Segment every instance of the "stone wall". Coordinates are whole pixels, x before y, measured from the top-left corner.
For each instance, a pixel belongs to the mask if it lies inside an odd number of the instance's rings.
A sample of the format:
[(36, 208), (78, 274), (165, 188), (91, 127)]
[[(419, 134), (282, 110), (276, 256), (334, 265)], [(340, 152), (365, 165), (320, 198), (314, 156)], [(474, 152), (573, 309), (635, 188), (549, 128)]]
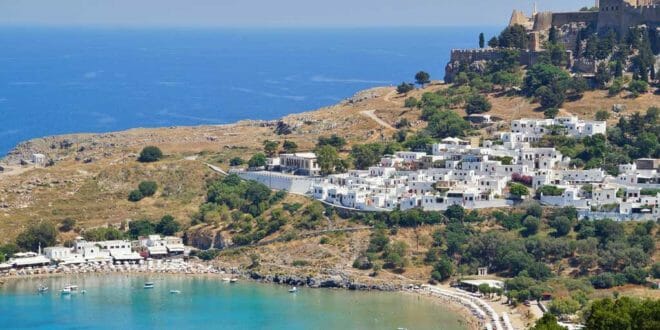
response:
[(608, 29), (612, 29), (624, 34), (629, 27), (645, 24), (653, 28), (660, 26), (660, 3), (654, 0), (655, 4), (634, 6), (622, 0), (601, 0), (600, 5), (600, 10), (598, 14), (598, 30), (603, 31)]
[(552, 24), (553, 20), (553, 13), (551, 12), (542, 12), (537, 14), (534, 20), (534, 25), (533, 30), (536, 31), (545, 31), (549, 30)]
[(576, 23), (583, 23), (587, 24), (594, 23), (598, 22), (599, 16), (598, 12), (592, 11), (594, 12), (571, 12), (557, 13), (553, 13), (552, 18), (552, 25), (556, 27), (560, 27), (567, 24)]
[[(453, 49), (451, 52), (450, 61), (445, 68), (445, 75), (444, 80), (449, 83), (451, 83), (459, 71), (461, 63), (469, 65), (474, 69), (482, 66), (476, 64), (499, 60), (507, 49), (497, 48), (486, 48), (484, 49)], [(520, 54), (518, 61), (521, 65), (529, 66), (536, 63), (541, 53), (537, 51), (519, 50)]]

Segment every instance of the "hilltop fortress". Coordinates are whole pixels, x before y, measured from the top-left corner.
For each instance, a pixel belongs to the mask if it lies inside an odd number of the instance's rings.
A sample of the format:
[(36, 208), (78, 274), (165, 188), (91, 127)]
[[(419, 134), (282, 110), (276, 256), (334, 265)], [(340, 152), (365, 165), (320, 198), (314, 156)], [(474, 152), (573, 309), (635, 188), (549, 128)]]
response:
[(508, 26), (519, 25), (524, 26), (530, 34), (530, 50), (537, 50), (541, 48), (541, 43), (546, 40), (551, 27), (555, 27), (563, 38), (559, 38), (565, 45), (567, 49), (573, 49), (576, 28), (595, 27), (597, 32), (605, 32), (612, 29), (623, 36), (630, 27), (645, 25), (650, 28), (657, 28), (660, 20), (660, 0), (601, 0), (596, 2), (596, 6), (590, 10), (583, 11), (554, 13), (555, 12), (537, 12), (535, 7), (531, 17), (526, 17), (523, 12), (514, 10)]
[[(594, 7), (589, 9), (571, 12), (538, 12), (535, 5), (531, 16), (526, 16), (522, 11), (514, 10), (509, 21), (509, 27), (518, 25), (523, 26), (527, 34), (527, 42), (526, 49), (521, 50), (519, 60), (522, 65), (533, 65), (548, 38), (553, 27), (556, 34), (557, 42), (563, 45), (567, 51), (569, 60), (568, 67), (574, 71), (589, 74), (595, 72), (596, 63), (585, 59), (578, 59), (580, 54), (574, 54), (579, 42), (583, 41), (579, 37), (582, 30), (589, 30), (594, 32), (603, 33), (614, 31), (621, 36), (625, 36), (630, 27), (644, 26), (649, 29), (656, 30), (660, 29), (660, 0), (597, 0)], [(446, 68), (446, 81), (451, 82), (460, 65), (479, 65), (478, 62), (500, 59), (504, 50), (500, 48), (485, 48), (481, 49), (452, 49), (450, 62)], [(660, 35), (658, 31), (656, 38)]]

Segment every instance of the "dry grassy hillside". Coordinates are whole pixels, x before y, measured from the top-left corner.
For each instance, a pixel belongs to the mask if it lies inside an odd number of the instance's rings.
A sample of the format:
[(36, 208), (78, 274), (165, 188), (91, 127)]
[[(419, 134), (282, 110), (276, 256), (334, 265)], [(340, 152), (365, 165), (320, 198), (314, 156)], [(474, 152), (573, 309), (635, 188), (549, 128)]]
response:
[[(0, 173), (0, 229), (5, 235), (0, 236), (0, 242), (9, 241), (30, 221), (47, 221), (58, 222), (67, 217), (77, 220), (79, 226), (86, 227), (120, 223), (125, 220), (146, 217), (154, 219), (170, 213), (185, 223), (197, 209), (204, 197), (206, 180), (217, 175), (204, 165), (208, 162), (228, 169), (228, 159), (238, 156), (246, 158), (261, 149), (262, 140), (295, 141), (302, 151), (312, 149), (319, 136), (338, 134), (345, 137), (350, 143), (388, 140), (396, 130), (392, 127), (402, 118), (408, 118), (414, 129), (421, 129), (426, 124), (418, 120), (420, 110), (403, 108), (405, 98), (411, 96), (420, 97), (423, 93), (448, 87), (440, 84), (431, 84), (406, 95), (398, 95), (392, 87), (376, 88), (361, 92), (339, 104), (315, 111), (290, 115), (281, 119), (293, 128), (293, 134), (283, 136), (274, 134), (275, 122), (245, 121), (230, 125), (141, 129), (101, 134), (78, 134), (35, 139), (20, 145), (5, 159), (6, 170)], [(634, 99), (617, 97), (609, 98), (601, 91), (586, 93), (583, 99), (565, 104), (564, 111), (590, 119), (598, 109), (610, 109), (613, 104), (625, 104), (627, 114), (660, 104), (660, 97), (650, 94)], [(489, 95), (494, 107), (489, 114), (505, 119), (542, 116), (536, 105), (522, 97), (500, 97)], [(134, 203), (127, 201), (127, 195), (141, 180), (154, 180), (160, 185), (156, 196)], [(165, 160), (151, 164), (143, 164), (136, 161), (136, 155), (145, 145), (155, 145), (161, 148), (167, 156)], [(39, 169), (18, 165), (19, 159), (27, 159), (35, 152), (43, 153), (56, 162), (54, 166)]]

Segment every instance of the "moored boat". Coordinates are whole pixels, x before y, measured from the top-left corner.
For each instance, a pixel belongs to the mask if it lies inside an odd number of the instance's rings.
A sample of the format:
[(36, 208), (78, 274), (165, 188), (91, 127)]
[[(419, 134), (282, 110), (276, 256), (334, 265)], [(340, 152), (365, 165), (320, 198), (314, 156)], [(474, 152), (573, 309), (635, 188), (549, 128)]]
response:
[(288, 291), (289, 293), (293, 293), (297, 292), (297, 287), (293, 286), (295, 287), (290, 288)]
[(150, 289), (154, 288), (154, 282), (145, 282), (144, 287), (146, 289)]
[(70, 295), (77, 292), (78, 290), (78, 286), (74, 285), (69, 285), (67, 286), (66, 286), (59, 292), (63, 295)]
[(238, 279), (234, 278), (231, 278), (230, 281), (230, 283), (237, 283)]
[(182, 292), (179, 290), (170, 290), (170, 294), (179, 294)]
[(43, 285), (39, 285), (38, 290), (39, 293), (44, 293), (48, 291), (49, 289), (48, 287), (42, 284)]

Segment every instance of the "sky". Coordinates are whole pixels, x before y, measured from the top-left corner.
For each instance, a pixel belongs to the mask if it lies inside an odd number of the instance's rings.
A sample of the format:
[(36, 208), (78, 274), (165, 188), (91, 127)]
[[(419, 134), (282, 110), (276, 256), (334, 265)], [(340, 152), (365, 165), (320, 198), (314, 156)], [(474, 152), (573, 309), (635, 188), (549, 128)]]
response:
[[(506, 24), (513, 9), (523, 10), (528, 14), (532, 9), (534, 1), (510, 0), (299, 0), (0, 0), (0, 25), (89, 26), (144, 27), (260, 27), (267, 26), (300, 27), (317, 26), (321, 27), (388, 26), (499, 26)], [(593, 0), (538, 0), (538, 11), (570, 11), (595, 4)]]

